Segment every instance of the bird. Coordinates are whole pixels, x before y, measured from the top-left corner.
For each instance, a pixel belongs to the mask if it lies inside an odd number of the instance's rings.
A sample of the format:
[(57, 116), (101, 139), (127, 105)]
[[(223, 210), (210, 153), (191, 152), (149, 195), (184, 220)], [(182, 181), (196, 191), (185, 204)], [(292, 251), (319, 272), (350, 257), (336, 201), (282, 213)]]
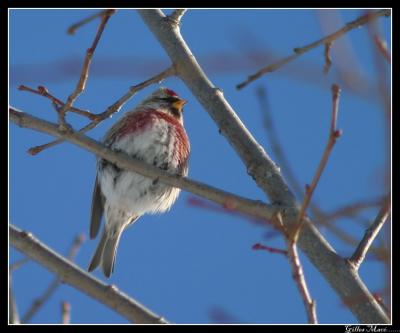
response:
[[(172, 187), (134, 172), (122, 169), (105, 159), (98, 157), (96, 166), (97, 170), (93, 191), (89, 234), (91, 239), (95, 239), (99, 232), (103, 214), (105, 222), (99, 242), (88, 267), (89, 273), (100, 266), (104, 274), (108, 279), (114, 270), (118, 245), (122, 234), (125, 229), (136, 222), (142, 215), (160, 213), (168, 211), (177, 199), (180, 192), (179, 188)], [(145, 162), (173, 174), (187, 177), (190, 148), (190, 143), (183, 124), (183, 106), (188, 102), (169, 88), (161, 87), (151, 94), (132, 110), (125, 113), (106, 133), (102, 141), (104, 145), (116, 152), (123, 152), (131, 157)]]

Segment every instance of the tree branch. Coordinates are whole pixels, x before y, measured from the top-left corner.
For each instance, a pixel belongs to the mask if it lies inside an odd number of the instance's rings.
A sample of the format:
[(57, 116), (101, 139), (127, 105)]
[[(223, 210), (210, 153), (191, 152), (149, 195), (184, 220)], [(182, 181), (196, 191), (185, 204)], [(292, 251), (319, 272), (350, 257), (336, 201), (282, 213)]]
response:
[[(38, 297), (35, 299), (30, 307), (22, 317), (21, 323), (28, 323), (31, 319), (37, 312), (42, 306), (47, 301), (60, 285), (62, 282), (61, 278), (57, 275), (40, 297)], [(79, 248), (80, 248), (84, 240), (84, 235), (78, 235), (74, 240), (69, 251), (67, 258), (72, 261), (75, 257)]]
[(389, 196), (385, 201), (376, 218), (370, 227), (366, 231), (361, 241), (352, 256), (350, 257), (349, 262), (351, 263), (355, 270), (358, 270), (373, 242), (383, 225), (386, 221), (390, 213), (390, 209), (391, 203)]
[[(295, 224), (299, 209), (294, 196), (282, 176), (279, 169), (249, 132), (229, 104), (224, 98), (221, 90), (215, 87), (205, 74), (180, 34), (179, 27), (172, 25), (165, 17), (161, 10), (156, 9), (138, 10), (143, 20), (159, 41), (176, 67), (177, 73), (194, 95), (215, 121), (220, 131), (228, 140), (246, 166), (248, 172), (253, 178), (261, 189), (268, 195), (271, 201), (294, 209), (282, 210), (283, 221), (286, 227)], [(343, 258), (339, 257), (328, 243), (312, 224), (307, 217), (299, 237), (298, 244), (317, 268), (325, 277), (343, 300), (350, 295), (362, 295), (365, 302), (361, 302), (348, 306), (361, 323), (389, 323), (390, 320), (360, 279)]]
[(69, 261), (42, 243), (31, 234), (20, 230), (13, 225), (9, 225), (9, 237), (11, 245), (59, 276), (64, 282), (106, 305), (132, 322), (139, 323), (166, 324), (166, 320), (156, 315), (139, 303), (132, 299), (112, 285), (107, 285), (91, 275), (73, 263)]
[(387, 17), (391, 15), (391, 9), (383, 9), (361, 16), (355, 20), (348, 22), (345, 26), (333, 33), (319, 40), (302, 47), (294, 48), (293, 50), (293, 54), (261, 69), (254, 74), (249, 76), (246, 81), (241, 83), (236, 86), (238, 90), (243, 88), (263, 75), (276, 70), (290, 62), (296, 59), (303, 54), (321, 45), (331, 43), (342, 36), (346, 33), (352, 30), (370, 22), (381, 16), (385, 16)]
[(262, 202), (244, 198), (228, 192), (223, 191), (205, 184), (175, 175), (170, 174), (160, 169), (139, 160), (134, 159), (121, 152), (117, 153), (94, 140), (77, 132), (65, 132), (59, 129), (57, 125), (37, 118), (20, 111), (10, 106), (10, 120), (18, 125), (22, 127), (29, 128), (56, 136), (75, 144), (105, 159), (123, 169), (133, 171), (150, 178), (154, 180), (157, 179), (166, 184), (177, 187), (222, 205), (229, 205), (230, 209), (239, 211), (266, 220), (270, 220), (276, 212), (282, 209), (291, 210), (288, 207), (269, 205)]

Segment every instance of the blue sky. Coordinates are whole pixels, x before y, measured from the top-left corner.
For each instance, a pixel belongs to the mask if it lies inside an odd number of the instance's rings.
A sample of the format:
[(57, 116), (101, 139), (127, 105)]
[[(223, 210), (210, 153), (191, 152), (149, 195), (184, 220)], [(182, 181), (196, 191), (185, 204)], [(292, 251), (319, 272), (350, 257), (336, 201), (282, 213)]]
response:
[[(355, 70), (363, 75), (362, 83), (377, 84), (377, 75), (370, 36), (366, 28), (356, 29), (334, 44), (331, 73), (323, 75), (323, 48), (317, 48), (277, 72), (268, 75), (238, 92), (234, 86), (276, 57), (289, 55), (292, 49), (312, 42), (362, 14), (362, 10), (259, 10), (189, 10), (182, 20), (182, 35), (211, 81), (224, 91), (224, 95), (256, 139), (275, 160), (263, 123), (262, 111), (255, 92), (261, 86), (267, 89), (270, 108), (280, 140), (298, 181), (303, 185), (311, 181), (326, 143), (331, 113), (331, 83), (343, 84), (338, 67), (353, 78)], [(271, 246), (284, 247), (281, 237), (266, 239), (267, 228), (256, 226), (243, 218), (191, 206), (188, 201), (193, 195), (184, 192), (168, 214), (144, 216), (122, 235), (114, 273), (109, 281), (155, 312), (176, 323), (212, 323), (219, 308), (241, 323), (306, 323), (306, 316), (302, 302), (291, 276), (289, 264), (283, 256), (252, 250), (252, 245), (259, 242)], [(95, 176), (95, 156), (66, 142), (32, 157), (25, 152), (31, 147), (48, 142), (52, 137), (10, 124), (9, 148), (10, 222), (22, 229), (28, 230), (56, 251), (65, 254), (76, 234), (88, 231), (92, 189)], [(57, 119), (49, 101), (39, 96), (19, 91), (17, 85), (24, 84), (33, 87), (44, 85), (58, 98), (65, 100), (76, 84), (85, 51), (91, 44), (98, 24), (97, 20), (84, 26), (73, 36), (65, 34), (68, 27), (96, 10), (40, 10), (9, 10), (9, 50), (10, 104), (36, 116), (52, 121)], [(343, 88), (341, 96), (338, 127), (343, 130), (312, 200), (328, 212), (349, 203), (376, 198), (384, 194), (383, 176), (387, 151), (385, 144), (385, 117), (374, 86), (368, 86), (360, 92)], [(134, 10), (119, 10), (109, 21), (95, 54), (88, 84), (74, 106), (97, 113), (103, 111), (134, 85), (167, 68), (170, 59)], [(185, 124), (191, 143), (189, 177), (252, 199), (268, 200), (248, 175), (243, 164), (207, 113), (178, 78), (170, 78), (162, 83), (190, 102), (185, 107)], [(60, 302), (69, 301), (72, 307), (72, 323), (128, 323), (124, 318), (71, 287), (63, 284), (33, 319), (32, 323), (56, 323), (60, 321)], [(311, 295), (316, 299), (318, 317), (321, 323), (353, 323), (357, 320), (345, 307), (316, 269), (301, 255)], [(23, 314), (34, 299), (41, 294), (53, 278), (52, 274), (34, 262), (29, 262), (13, 274), (13, 284), (19, 311)], [(360, 274), (371, 291), (379, 291), (385, 284), (384, 266), (372, 258), (363, 264)], [(89, 133), (90, 137), (99, 139), (120, 116), (158, 87), (153, 85), (138, 93), (121, 111)], [(319, 229), (341, 256), (351, 255), (353, 248), (324, 229)], [(77, 264), (86, 269), (98, 239), (84, 243), (76, 259)], [(359, 240), (365, 230), (351, 219), (345, 218), (334, 223)], [(390, 49), (391, 18), (379, 18), (378, 26)], [(75, 128), (81, 128), (87, 120), (69, 114), (68, 119)], [(373, 219), (379, 209), (375, 207), (364, 211), (362, 215), (367, 221)], [(23, 255), (10, 248), (10, 263), (20, 259)], [(351, 53), (336, 52), (347, 45), (351, 46)], [(334, 16), (340, 20), (335, 26)], [(94, 274), (102, 278), (101, 271)]]

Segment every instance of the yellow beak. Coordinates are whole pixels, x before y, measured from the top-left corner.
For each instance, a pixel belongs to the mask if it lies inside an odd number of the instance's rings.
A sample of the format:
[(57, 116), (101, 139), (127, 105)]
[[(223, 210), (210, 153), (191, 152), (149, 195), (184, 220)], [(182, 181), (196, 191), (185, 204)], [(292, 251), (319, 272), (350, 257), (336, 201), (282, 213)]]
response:
[(188, 102), (187, 101), (183, 99), (180, 99), (176, 101), (171, 105), (178, 110), (181, 110), (183, 106), (184, 105)]

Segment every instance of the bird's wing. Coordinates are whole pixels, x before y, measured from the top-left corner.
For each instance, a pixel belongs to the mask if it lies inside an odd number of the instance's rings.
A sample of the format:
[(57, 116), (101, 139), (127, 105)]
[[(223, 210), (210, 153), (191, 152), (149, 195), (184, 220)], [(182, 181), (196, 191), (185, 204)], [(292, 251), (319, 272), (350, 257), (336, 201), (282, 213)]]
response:
[(104, 198), (101, 192), (101, 190), (98, 182), (97, 175), (96, 177), (93, 193), (92, 200), (91, 218), (90, 225), (90, 238), (92, 239), (96, 237), (98, 233), (100, 226), (104, 208)]

